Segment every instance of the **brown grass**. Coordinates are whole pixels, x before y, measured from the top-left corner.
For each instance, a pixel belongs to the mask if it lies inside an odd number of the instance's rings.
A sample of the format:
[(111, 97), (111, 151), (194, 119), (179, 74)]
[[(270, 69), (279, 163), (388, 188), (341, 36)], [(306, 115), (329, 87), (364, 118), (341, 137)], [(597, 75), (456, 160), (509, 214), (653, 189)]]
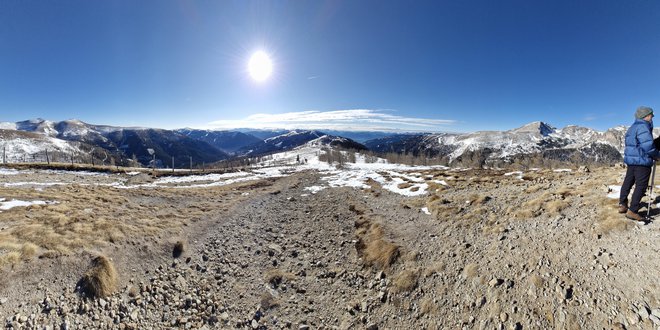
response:
[(468, 200), (469, 200), (471, 204), (479, 205), (483, 205), (484, 204), (492, 199), (490, 196), (479, 194), (472, 194)]
[(280, 303), (277, 298), (276, 298), (269, 292), (265, 292), (261, 295), (260, 300), (260, 306), (264, 311), (275, 307), (279, 305)]
[[(0, 267), (33, 258), (37, 256), (49, 258), (103, 248), (111, 244), (119, 244), (131, 239), (155, 239), (160, 236), (171, 237), (180, 235), (183, 226), (233, 206), (245, 197), (240, 197), (240, 188), (257, 186), (262, 190), (272, 189), (272, 187), (256, 185), (253, 181), (226, 186), (200, 189), (120, 189), (104, 186), (75, 184), (47, 187), (42, 190), (20, 187), (10, 187), (3, 190), (3, 197), (8, 199), (56, 201), (58, 204), (14, 208), (0, 213), (0, 223), (4, 229), (0, 233)], [(54, 181), (52, 177), (38, 178), (23, 178), (18, 175), (10, 179), (21, 181)], [(92, 181), (104, 179), (92, 178)], [(116, 180), (110, 177), (108, 181)]]
[(453, 205), (450, 201), (440, 198), (432, 197), (427, 201), (426, 206), (431, 213), (435, 218), (439, 220), (443, 220), (450, 219), (460, 212), (460, 207)]
[(536, 274), (532, 274), (529, 279), (530, 284), (534, 285), (536, 288), (540, 288), (544, 285), (545, 281), (542, 277)]
[(435, 275), (433, 274), (438, 274), (444, 272), (446, 268), (445, 263), (441, 261), (437, 261), (430, 266), (425, 269), (424, 274), (423, 272), (424, 277), (429, 277)]
[(553, 216), (558, 214), (567, 207), (569, 206), (568, 202), (567, 202), (563, 200), (553, 200), (555, 201), (550, 201), (545, 204), (544, 203), (544, 208), (548, 214)]
[(359, 219), (355, 222), (357, 239), (356, 246), (357, 253), (363, 258), (364, 263), (370, 266), (374, 266), (382, 270), (388, 269), (391, 264), (393, 264), (399, 255), (399, 246), (385, 239), (384, 231), (380, 224), (370, 222), (368, 219)]
[(598, 217), (598, 221), (594, 227), (594, 231), (598, 234), (608, 235), (609, 234), (630, 230), (635, 227), (635, 223), (632, 221), (625, 218), (625, 216), (617, 212), (618, 201), (604, 198), (600, 198), (597, 202), (601, 211)]
[(409, 198), (411, 199), (406, 199), (401, 202), (401, 205), (404, 207), (416, 209), (422, 208), (422, 207), (426, 206), (426, 198)]
[(409, 182), (403, 182), (405, 183), (401, 183), (396, 186), (400, 189), (405, 189), (409, 188), (413, 186), (414, 185)]
[(285, 272), (279, 269), (271, 269), (266, 272), (265, 277), (266, 282), (270, 284), (272, 288), (276, 288), (285, 281), (290, 281), (294, 279), (295, 275), (289, 272)]
[(409, 292), (413, 290), (417, 285), (420, 273), (416, 268), (415, 270), (404, 270), (395, 276), (393, 280), (393, 288), (395, 292)]
[(420, 308), (420, 313), (423, 315), (437, 315), (440, 309), (439, 308), (438, 304), (434, 303), (432, 298), (428, 297), (426, 297), (421, 301)]
[(464, 269), (463, 270), (463, 274), (465, 278), (473, 278), (477, 276), (478, 272), (478, 265), (474, 263), (469, 263), (471, 264), (466, 265)]
[(91, 266), (85, 273), (80, 281), (80, 289), (86, 296), (94, 298), (100, 298), (108, 296), (114, 292), (117, 288), (118, 280), (118, 275), (111, 261), (106, 256), (97, 256), (92, 261)]

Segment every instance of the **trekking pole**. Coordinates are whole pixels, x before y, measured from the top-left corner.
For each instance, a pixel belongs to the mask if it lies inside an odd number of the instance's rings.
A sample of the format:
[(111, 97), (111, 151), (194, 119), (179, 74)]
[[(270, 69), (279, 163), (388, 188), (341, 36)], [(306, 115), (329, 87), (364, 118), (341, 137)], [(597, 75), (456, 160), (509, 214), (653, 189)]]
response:
[(654, 181), (656, 169), (656, 161), (654, 160), (652, 172), (650, 190), (650, 196), (651, 200), (648, 205), (647, 210), (647, 218), (651, 217), (650, 216), (650, 212), (652, 203), (656, 201), (655, 200), (653, 196), (653, 191)]

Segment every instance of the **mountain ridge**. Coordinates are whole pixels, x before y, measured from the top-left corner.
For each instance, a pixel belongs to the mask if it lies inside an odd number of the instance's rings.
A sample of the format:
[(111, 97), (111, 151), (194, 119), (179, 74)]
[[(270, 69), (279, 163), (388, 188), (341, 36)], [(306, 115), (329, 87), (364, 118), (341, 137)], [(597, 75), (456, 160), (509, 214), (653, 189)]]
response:
[[(500, 131), (479, 131), (467, 133), (426, 133), (388, 134), (383, 131), (381, 137), (360, 143), (353, 140), (345, 145), (337, 139), (346, 137), (313, 130), (203, 130), (185, 129), (171, 130), (137, 127), (130, 128), (104, 125), (93, 125), (74, 119), (57, 122), (37, 118), (13, 123), (0, 123), (0, 129), (31, 132), (67, 141), (78, 142), (92, 146), (97, 146), (113, 153), (118, 159), (135, 157), (143, 165), (148, 165), (152, 157), (146, 153), (147, 145), (158, 151), (158, 157), (164, 159), (194, 156), (196, 162), (212, 162), (237, 156), (250, 157), (289, 150), (325, 135), (330, 136), (336, 147), (387, 153), (410, 154), (414, 156), (433, 158), (449, 165), (464, 166), (503, 166), (520, 163), (536, 163), (543, 164), (543, 160), (554, 162), (613, 164), (621, 160), (626, 126), (620, 125), (604, 131), (573, 125), (557, 128), (543, 121), (536, 121), (512, 129)], [(136, 140), (129, 143), (127, 138)]]

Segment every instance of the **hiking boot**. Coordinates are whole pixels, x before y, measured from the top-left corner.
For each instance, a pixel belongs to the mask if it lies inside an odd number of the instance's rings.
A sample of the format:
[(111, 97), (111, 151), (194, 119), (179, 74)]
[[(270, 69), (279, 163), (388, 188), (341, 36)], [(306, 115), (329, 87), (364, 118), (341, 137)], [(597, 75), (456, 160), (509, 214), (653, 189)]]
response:
[(626, 217), (627, 218), (636, 221), (643, 221), (644, 218), (639, 214), (630, 210), (628, 210), (625, 215)]
[(628, 211), (628, 207), (626, 205), (622, 204), (621, 203), (618, 207), (618, 213), (622, 214), (627, 212)]

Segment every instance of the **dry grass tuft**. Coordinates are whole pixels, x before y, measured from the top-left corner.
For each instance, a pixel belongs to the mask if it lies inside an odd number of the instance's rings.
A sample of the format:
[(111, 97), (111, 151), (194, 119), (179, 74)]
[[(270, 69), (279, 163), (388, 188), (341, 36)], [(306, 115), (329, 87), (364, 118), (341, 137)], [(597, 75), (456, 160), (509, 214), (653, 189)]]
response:
[(402, 207), (406, 208), (419, 209), (425, 206), (426, 206), (426, 198), (409, 198), (411, 199), (406, 199), (401, 202)]
[(463, 270), (463, 276), (466, 278), (473, 278), (477, 276), (478, 272), (478, 265), (474, 263), (469, 263), (471, 264), (466, 265), (464, 269)]
[(618, 201), (601, 198), (599, 201), (599, 208), (602, 210), (598, 218), (599, 219), (594, 228), (596, 233), (605, 235), (618, 232), (627, 231), (635, 227), (635, 223), (633, 221), (626, 219), (623, 215), (618, 213), (616, 209)]
[(359, 208), (355, 205), (354, 204), (350, 204), (349, 207), (349, 211), (350, 211), (358, 215), (360, 215), (364, 214), (364, 210), (363, 210)]
[(363, 259), (366, 265), (374, 266), (382, 270), (386, 269), (395, 262), (399, 255), (399, 246), (386, 240), (382, 227), (378, 224), (372, 224), (370, 220), (360, 219), (355, 223), (357, 240), (356, 245), (356, 250)]
[(432, 298), (428, 297), (427, 297), (422, 300), (420, 307), (420, 313), (423, 315), (437, 315), (439, 311), (439, 305), (434, 302)]
[(176, 242), (173, 248), (172, 254), (173, 258), (178, 258), (184, 253), (186, 249), (186, 244), (184, 243), (185, 242), (180, 240)]
[(14, 251), (10, 251), (0, 256), (0, 268), (6, 266), (6, 265), (10, 265), (18, 263), (21, 259), (21, 255), (20, 252)]
[(271, 269), (265, 273), (265, 278), (266, 282), (268, 282), (274, 290), (276, 288), (285, 281), (290, 281), (295, 278), (294, 274), (289, 272), (285, 272), (279, 269)]
[(441, 261), (437, 261), (430, 266), (425, 269), (423, 273), (424, 277), (429, 277), (444, 272), (446, 268), (445, 263)]
[(441, 220), (451, 219), (453, 217), (461, 211), (461, 208), (452, 204), (449, 200), (443, 199), (436, 196), (432, 196), (427, 202), (426, 205), (427, 208), (436, 219)]
[(97, 256), (92, 261), (91, 267), (86, 271), (79, 283), (80, 290), (87, 296), (95, 298), (100, 298), (108, 296), (116, 290), (118, 282), (118, 275), (111, 261), (106, 256)]
[(265, 292), (261, 295), (260, 300), (260, 306), (264, 311), (268, 310), (277, 306), (280, 304), (277, 298), (276, 298), (269, 292)]
[(541, 288), (545, 282), (545, 280), (540, 276), (536, 274), (532, 274), (529, 279), (530, 283), (531, 284), (537, 288)]
[(420, 270), (404, 270), (396, 275), (393, 281), (393, 287), (395, 292), (409, 292), (413, 290), (417, 285), (420, 273)]
[(567, 202), (563, 200), (553, 200), (555, 201), (550, 201), (545, 204), (544, 208), (548, 214), (549, 213), (552, 216), (558, 215), (563, 210), (570, 205)]

